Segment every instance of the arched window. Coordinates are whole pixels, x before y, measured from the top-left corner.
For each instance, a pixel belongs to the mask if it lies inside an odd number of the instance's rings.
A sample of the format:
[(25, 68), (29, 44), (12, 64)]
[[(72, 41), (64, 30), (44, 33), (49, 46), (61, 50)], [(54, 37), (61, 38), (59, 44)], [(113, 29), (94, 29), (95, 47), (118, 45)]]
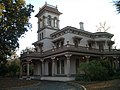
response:
[(41, 27), (41, 23), (42, 19), (40, 18), (38, 21), (38, 29), (42, 28)]
[(43, 16), (43, 28), (45, 25), (45, 16)]
[(54, 27), (58, 27), (58, 22), (56, 16), (54, 19)]
[(51, 17), (52, 16), (48, 15), (48, 21), (47, 19), (48, 26), (51, 26)]

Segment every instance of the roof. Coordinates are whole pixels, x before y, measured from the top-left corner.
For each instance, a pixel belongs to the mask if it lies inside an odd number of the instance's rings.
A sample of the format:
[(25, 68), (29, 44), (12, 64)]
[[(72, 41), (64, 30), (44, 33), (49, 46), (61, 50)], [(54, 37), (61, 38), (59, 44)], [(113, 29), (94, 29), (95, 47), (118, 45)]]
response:
[(69, 30), (73, 30), (77, 31), (91, 35), (93, 33), (86, 31), (73, 27), (69, 26), (67, 26), (63, 28), (62, 29), (55, 32), (51, 34), (51, 36), (55, 35), (63, 31)]
[[(87, 35), (93, 38), (97, 38), (95, 37), (98, 36), (103, 37), (103, 36), (111, 38), (115, 35), (112, 34), (107, 32), (96, 32), (94, 33), (83, 30), (73, 27), (69, 26), (67, 26), (63, 28), (62, 29), (55, 32), (49, 35), (52, 37), (63, 32), (65, 33), (63, 34), (71, 33), (71, 30), (72, 32), (73, 30), (72, 34), (74, 32), (82, 33), (80, 34), (83, 35), (81, 34)], [(68, 31), (69, 29), (70, 31)], [(66, 31), (67, 31), (67, 32), (66, 33)]]
[(39, 11), (38, 14), (35, 15), (35, 17), (37, 17), (45, 11), (51, 12), (59, 15), (62, 14), (62, 13), (58, 11), (57, 6), (53, 6), (46, 3)]
[(106, 32), (97, 32), (92, 34), (96, 35), (94, 36), (102, 35), (106, 35), (112, 38), (114, 35), (110, 33)]
[(83, 38), (76, 36), (75, 36), (71, 38), (81, 40)]
[(43, 43), (39, 41), (37, 41), (33, 43), (31, 44), (35, 46), (39, 45), (43, 45)]
[(66, 38), (61, 37), (59, 38), (51, 41), (53, 42), (53, 43), (60, 40), (64, 40)]

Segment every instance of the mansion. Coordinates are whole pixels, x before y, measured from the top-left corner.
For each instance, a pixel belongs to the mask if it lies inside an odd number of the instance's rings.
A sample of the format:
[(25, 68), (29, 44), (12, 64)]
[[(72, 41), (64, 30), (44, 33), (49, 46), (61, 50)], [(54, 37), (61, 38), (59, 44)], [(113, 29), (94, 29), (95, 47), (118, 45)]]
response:
[[(95, 60), (107, 58), (110, 60), (111, 64), (112, 67), (116, 69), (119, 68), (120, 64), (119, 62), (120, 58), (120, 50), (115, 49), (111, 48), (114, 43), (115, 42), (111, 40), (114, 35), (110, 33), (106, 32), (96, 32), (94, 33), (84, 30), (84, 27), (83, 22), (80, 22), (80, 27), (79, 29), (74, 27), (68, 26), (65, 27), (61, 29), (59, 28), (59, 24), (60, 22), (59, 17), (62, 13), (57, 10), (59, 9), (55, 6), (50, 5), (46, 3), (39, 11), (35, 17), (39, 18), (38, 19), (38, 29), (37, 33), (38, 35), (38, 39), (37, 41), (33, 43), (35, 50), (34, 52), (29, 52), (21, 54), (20, 61), (21, 59), (21, 78), (30, 78), (44, 80), (66, 81), (74, 80), (75, 79), (75, 75), (79, 72), (78, 70), (81, 63), (84, 62), (89, 63), (90, 60)], [(31, 67), (33, 68), (32, 72), (34, 73), (30, 74)]]

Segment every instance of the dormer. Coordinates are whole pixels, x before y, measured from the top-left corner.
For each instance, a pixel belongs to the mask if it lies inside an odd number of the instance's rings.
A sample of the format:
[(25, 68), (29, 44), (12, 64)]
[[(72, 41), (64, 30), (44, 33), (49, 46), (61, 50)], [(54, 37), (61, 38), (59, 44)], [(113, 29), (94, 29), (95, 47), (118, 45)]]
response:
[(42, 8), (40, 8), (38, 13), (35, 17), (39, 18), (38, 19), (38, 31), (42, 30), (46, 28), (53, 29), (54, 30), (58, 30), (59, 28), (59, 15), (62, 14), (62, 13), (58, 11), (57, 6), (53, 6), (46, 3), (45, 4)]

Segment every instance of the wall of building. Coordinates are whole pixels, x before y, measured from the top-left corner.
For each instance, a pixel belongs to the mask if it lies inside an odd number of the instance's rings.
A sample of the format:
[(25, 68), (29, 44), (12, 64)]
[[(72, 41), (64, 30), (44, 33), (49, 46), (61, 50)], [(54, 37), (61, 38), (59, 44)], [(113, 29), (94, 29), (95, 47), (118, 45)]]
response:
[(62, 37), (65, 38), (64, 41), (64, 45), (68, 44), (67, 43), (68, 40), (70, 45), (74, 45), (74, 42), (73, 37), (77, 36), (78, 37), (83, 38), (80, 40), (80, 44), (79, 42), (78, 46), (87, 47), (88, 47), (88, 40), (93, 40), (96, 42), (92, 45), (92, 49), (93, 48), (99, 49), (99, 44), (98, 46), (97, 41), (105, 41), (104, 48), (104, 49), (108, 49), (108, 46), (107, 41), (112, 39), (105, 37), (99, 37), (94, 39), (92, 38), (80, 35), (77, 35), (72, 33), (68, 33), (66, 34), (65, 34), (54, 39), (55, 40), (56, 40)]
[(64, 45), (66, 45), (68, 40), (69, 42), (69, 44), (74, 45), (73, 38), (74, 37), (76, 36), (82, 38), (80, 41), (79, 46), (85, 46), (89, 43), (86, 41), (92, 38), (87, 37), (74, 34), (70, 33), (66, 33), (68, 34), (65, 34), (55, 39), (61, 38), (61, 37), (65, 38), (64, 43)]
[(42, 43), (43, 41), (43, 45), (42, 50), (45, 51), (49, 50), (53, 48), (53, 42), (52, 44), (51, 39), (47, 38), (41, 41)]

